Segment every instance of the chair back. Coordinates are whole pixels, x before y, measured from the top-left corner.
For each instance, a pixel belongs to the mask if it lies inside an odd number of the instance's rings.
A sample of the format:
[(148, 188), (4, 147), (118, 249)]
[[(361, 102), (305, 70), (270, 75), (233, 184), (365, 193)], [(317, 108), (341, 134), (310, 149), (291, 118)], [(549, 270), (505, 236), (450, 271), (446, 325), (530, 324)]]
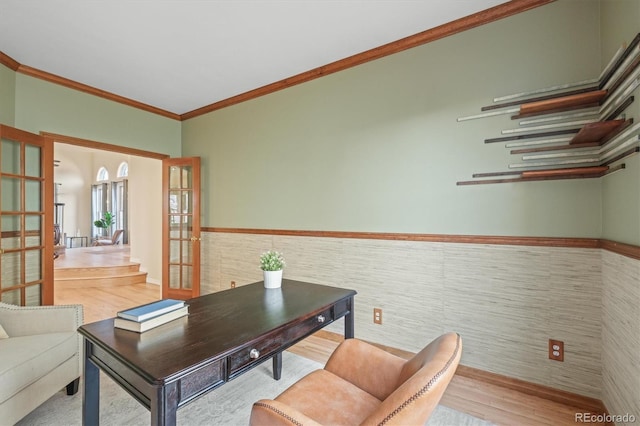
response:
[(119, 239), (123, 233), (123, 230), (121, 229), (117, 229), (112, 236), (112, 244), (115, 245), (117, 244)]
[(389, 395), (373, 413), (368, 416), (362, 424), (395, 425), (424, 424), (435, 409), (454, 374), (459, 363), (462, 351), (462, 344), (461, 337), (456, 333), (446, 333), (434, 340), (405, 364), (401, 372), (396, 390)]

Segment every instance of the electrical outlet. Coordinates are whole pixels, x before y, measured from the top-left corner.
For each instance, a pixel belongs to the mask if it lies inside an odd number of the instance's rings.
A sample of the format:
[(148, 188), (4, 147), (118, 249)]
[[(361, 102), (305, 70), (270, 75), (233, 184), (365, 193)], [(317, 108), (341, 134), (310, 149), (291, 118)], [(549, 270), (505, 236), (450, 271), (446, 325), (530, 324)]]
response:
[(549, 339), (549, 359), (558, 361), (563, 362), (564, 360), (564, 342), (557, 340)]
[(382, 309), (380, 308), (374, 308), (373, 313), (373, 322), (376, 324), (382, 324)]
[(236, 288), (236, 283), (235, 281), (231, 281), (230, 286), (230, 288)]

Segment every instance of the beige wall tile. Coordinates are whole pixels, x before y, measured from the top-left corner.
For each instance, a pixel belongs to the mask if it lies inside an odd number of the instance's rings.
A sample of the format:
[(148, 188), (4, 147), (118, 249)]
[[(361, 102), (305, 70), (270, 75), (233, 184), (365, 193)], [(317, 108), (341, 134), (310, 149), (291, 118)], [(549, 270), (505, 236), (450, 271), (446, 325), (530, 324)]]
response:
[(603, 279), (602, 306), (602, 364), (603, 386), (603, 401), (611, 414), (624, 414), (629, 413), (635, 415), (636, 421), (640, 421), (640, 262), (614, 253), (602, 251), (602, 275)]
[[(287, 263), (284, 278), (352, 288), (358, 292), (355, 301), (355, 337), (410, 351), (417, 351), (433, 338), (446, 331), (456, 331), (462, 335), (464, 343), (462, 363), (469, 366), (605, 400), (610, 411), (640, 409), (636, 395), (640, 395), (640, 343), (640, 262), (600, 250), (564, 248), (465, 244), (218, 233), (203, 233), (203, 293), (227, 289), (231, 279), (239, 285), (262, 280), (258, 256), (265, 250), (274, 249), (284, 253)], [(548, 360), (548, 338), (563, 340), (565, 344), (565, 362)], [(383, 309), (383, 325), (373, 325), (373, 308)], [(329, 331), (343, 333), (343, 321), (328, 326)]]
[(273, 236), (273, 249), (282, 253), (285, 258), (286, 266), (283, 274), (283, 278), (336, 286), (348, 286), (344, 281), (342, 252), (343, 240), (334, 238), (291, 237), (287, 236)]
[[(442, 273), (442, 248), (440, 243), (420, 243), (416, 242), (344, 239), (344, 274), (349, 287), (357, 290), (355, 315), (356, 321), (356, 337), (414, 351), (421, 349), (428, 342), (443, 332)], [(382, 308), (383, 320), (381, 326), (373, 323), (373, 308)]]

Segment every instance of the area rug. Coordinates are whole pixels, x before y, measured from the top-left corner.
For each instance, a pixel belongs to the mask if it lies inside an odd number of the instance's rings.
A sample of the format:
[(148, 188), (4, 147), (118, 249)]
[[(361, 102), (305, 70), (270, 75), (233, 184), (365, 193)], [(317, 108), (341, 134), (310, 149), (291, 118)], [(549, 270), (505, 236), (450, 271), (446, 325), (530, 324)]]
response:
[[(322, 368), (321, 364), (286, 351), (283, 354), (283, 368), (281, 380), (275, 381), (272, 377), (271, 362), (267, 362), (246, 373), (178, 410), (177, 415), (177, 425), (210, 425), (233, 426), (248, 425), (252, 403), (263, 398), (274, 398), (297, 380), (315, 369)], [(100, 383), (100, 425), (124, 426), (149, 425), (150, 413), (110, 379), (101, 372)], [(80, 392), (73, 396), (67, 396), (63, 389), (19, 422), (18, 425), (64, 426), (81, 425), (82, 397)], [(439, 405), (427, 424), (431, 426), (483, 426), (492, 424), (471, 416)]]

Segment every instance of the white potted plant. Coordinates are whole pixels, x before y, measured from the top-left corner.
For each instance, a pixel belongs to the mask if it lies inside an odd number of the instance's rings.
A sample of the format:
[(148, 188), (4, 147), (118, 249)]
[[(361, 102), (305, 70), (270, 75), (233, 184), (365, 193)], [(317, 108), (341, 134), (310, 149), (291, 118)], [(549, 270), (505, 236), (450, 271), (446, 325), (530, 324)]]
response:
[(260, 257), (260, 265), (264, 275), (264, 288), (281, 288), (283, 269), (285, 265), (285, 261), (283, 256), (280, 252), (269, 250), (271, 251), (264, 252)]

